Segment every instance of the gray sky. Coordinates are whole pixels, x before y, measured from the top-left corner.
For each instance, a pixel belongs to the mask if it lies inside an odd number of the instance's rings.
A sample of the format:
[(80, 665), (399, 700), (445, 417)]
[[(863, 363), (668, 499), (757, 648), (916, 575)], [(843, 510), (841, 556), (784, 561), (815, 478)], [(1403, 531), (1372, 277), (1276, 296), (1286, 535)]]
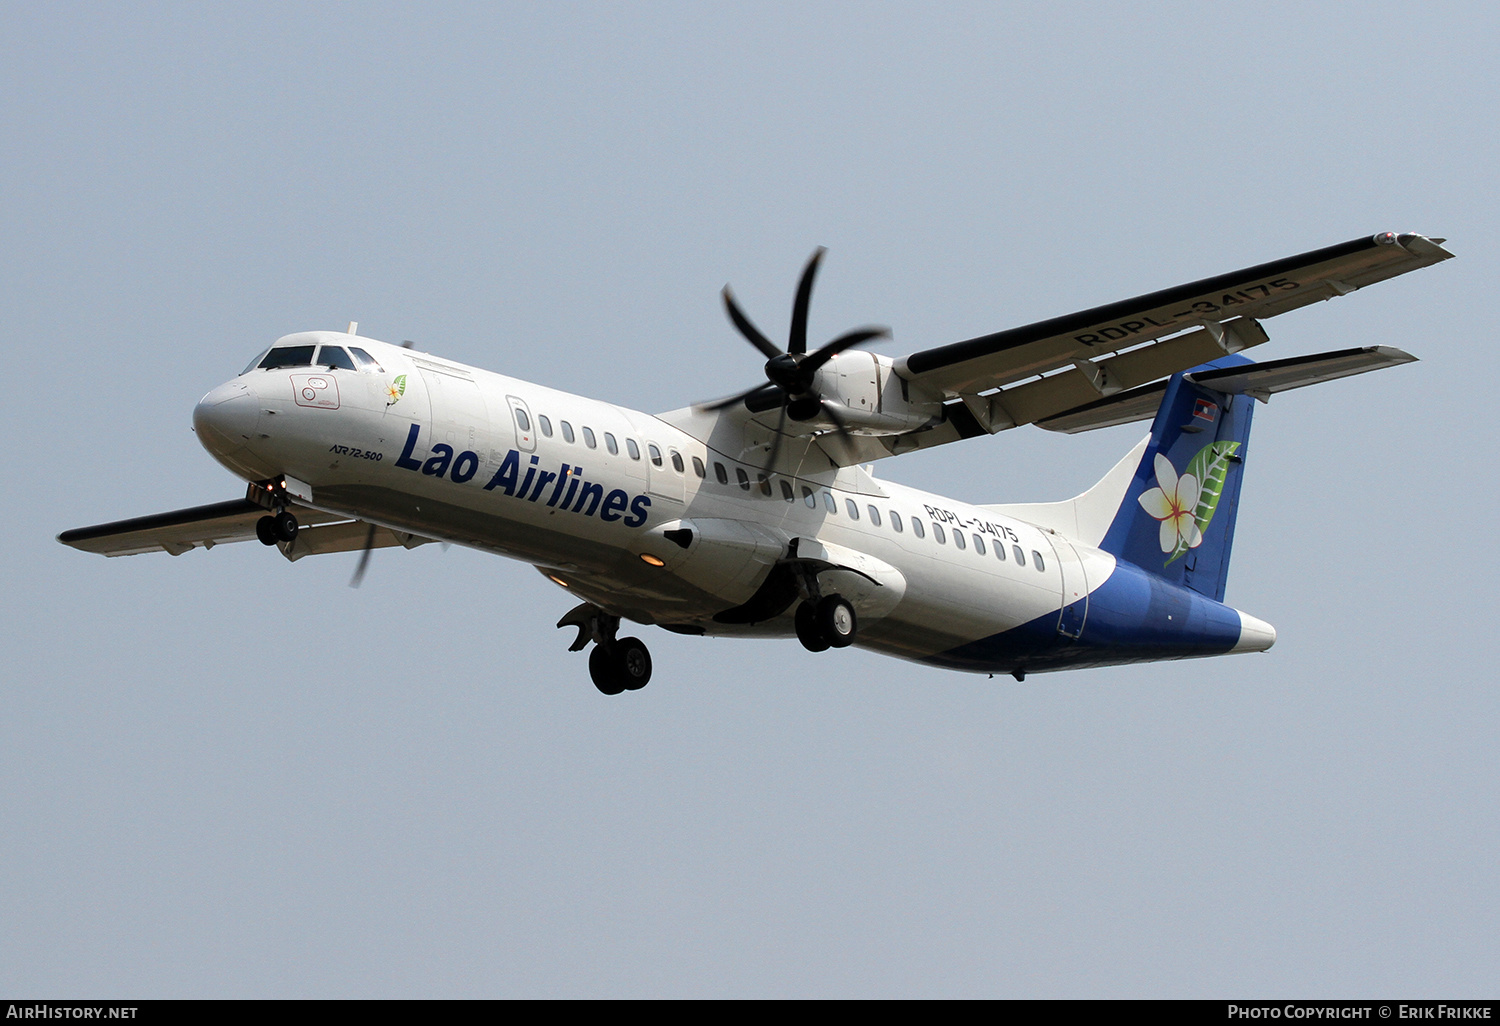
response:
[[(0, 42), (0, 301), (8, 362), (3, 560), (7, 668), (0, 706), (0, 991), (42, 996), (1493, 996), (1500, 950), (1494, 629), (1493, 426), (1486, 389), (1497, 256), (1494, 5), (1098, 4), (1069, 12), (1032, 4), (186, 5), (9, 3)], [(654, 412), (748, 387), (761, 360), (724, 320), (716, 292), (728, 280), (771, 335), (783, 332), (797, 273), (814, 245), (830, 247), (812, 310), (813, 337), (885, 322), (901, 354), (1388, 229), (1447, 236), (1458, 260), (1270, 321), (1262, 360), (1359, 345), (1401, 345), (1423, 362), (1282, 397), (1258, 413), (1227, 601), (1275, 624), (1281, 639), (1269, 654), (992, 681), (862, 654), (643, 631), (657, 668), (646, 691), (606, 700), (553, 624), (572, 602), (528, 567), (461, 549), (376, 552), (362, 590), (347, 589), (352, 554), (287, 562), (257, 545), (104, 561), (57, 545), (58, 530), (243, 494), (189, 432), (192, 404), (280, 334), (360, 322), (362, 333)], [(977, 502), (1061, 499), (1094, 482), (1140, 435), (1133, 426), (1069, 439), (1026, 429), (879, 464), (877, 474)]]

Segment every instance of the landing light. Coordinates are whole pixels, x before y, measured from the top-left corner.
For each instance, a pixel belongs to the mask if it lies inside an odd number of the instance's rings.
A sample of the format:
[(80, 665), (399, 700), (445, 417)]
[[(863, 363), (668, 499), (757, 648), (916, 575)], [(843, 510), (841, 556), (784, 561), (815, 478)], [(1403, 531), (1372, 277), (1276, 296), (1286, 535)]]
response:
[(664, 561), (653, 555), (645, 553), (640, 555), (641, 560), (654, 567), (664, 567)]
[(568, 583), (562, 579), (556, 576), (548, 574), (548, 578), (559, 585), (565, 588), (569, 587)]

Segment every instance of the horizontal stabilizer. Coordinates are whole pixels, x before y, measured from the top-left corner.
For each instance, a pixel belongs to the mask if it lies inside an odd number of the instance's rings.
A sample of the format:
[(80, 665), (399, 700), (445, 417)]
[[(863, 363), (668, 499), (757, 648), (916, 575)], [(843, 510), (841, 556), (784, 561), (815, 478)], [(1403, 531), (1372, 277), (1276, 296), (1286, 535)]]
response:
[[(1416, 357), (1396, 348), (1383, 346), (1350, 349), (1241, 366), (1195, 371), (1186, 375), (1190, 381), (1226, 395), (1243, 394), (1265, 401), (1275, 393), (1416, 361)], [(1155, 414), (1166, 388), (1166, 382), (1156, 382), (1083, 405), (1035, 423), (1045, 429), (1067, 433), (1076, 433), (1148, 419)]]
[(1186, 375), (1191, 381), (1225, 394), (1247, 394), (1266, 401), (1271, 394), (1416, 361), (1416, 357), (1397, 348), (1381, 346), (1351, 349), (1255, 364), (1247, 367), (1236, 367), (1194, 372)]

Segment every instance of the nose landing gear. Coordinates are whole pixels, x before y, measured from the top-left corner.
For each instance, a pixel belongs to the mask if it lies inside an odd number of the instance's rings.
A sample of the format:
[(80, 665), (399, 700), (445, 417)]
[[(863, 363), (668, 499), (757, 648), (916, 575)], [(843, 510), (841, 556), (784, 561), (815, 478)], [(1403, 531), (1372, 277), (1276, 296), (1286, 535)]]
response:
[(284, 509), (274, 514), (263, 516), (256, 523), (257, 538), (267, 547), (282, 542), (290, 543), (294, 540), (299, 528), (298, 521), (290, 511)]

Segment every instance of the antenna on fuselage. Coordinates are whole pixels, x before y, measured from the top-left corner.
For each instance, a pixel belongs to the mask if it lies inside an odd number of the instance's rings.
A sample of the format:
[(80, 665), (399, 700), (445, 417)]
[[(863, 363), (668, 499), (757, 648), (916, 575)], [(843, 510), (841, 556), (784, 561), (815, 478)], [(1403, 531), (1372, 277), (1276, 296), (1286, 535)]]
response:
[(346, 333), (351, 336), (357, 336), (358, 332), (358, 321), (350, 321)]

